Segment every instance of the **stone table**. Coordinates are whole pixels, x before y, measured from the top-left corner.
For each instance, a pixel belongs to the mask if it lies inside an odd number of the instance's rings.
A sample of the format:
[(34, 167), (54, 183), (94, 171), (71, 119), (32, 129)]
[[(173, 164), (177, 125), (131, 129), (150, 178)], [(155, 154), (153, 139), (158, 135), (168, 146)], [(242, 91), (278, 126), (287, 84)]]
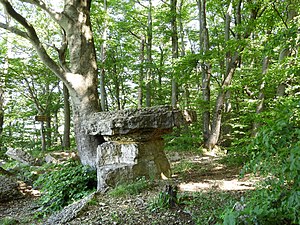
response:
[(153, 107), (141, 109), (131, 109), (109, 112), (103, 112), (95, 113), (90, 119), (86, 128), (86, 132), (91, 135), (103, 135), (105, 142), (98, 146), (96, 163), (97, 167), (97, 177), (98, 181), (97, 190), (101, 191), (107, 188), (107, 186), (114, 186), (119, 183), (136, 179), (138, 177), (154, 178), (163, 177), (169, 177), (171, 174), (169, 162), (164, 152), (163, 148), (164, 144), (162, 136), (171, 132), (173, 127), (190, 123), (196, 120), (196, 114), (192, 111), (183, 111), (166, 106), (161, 107)]

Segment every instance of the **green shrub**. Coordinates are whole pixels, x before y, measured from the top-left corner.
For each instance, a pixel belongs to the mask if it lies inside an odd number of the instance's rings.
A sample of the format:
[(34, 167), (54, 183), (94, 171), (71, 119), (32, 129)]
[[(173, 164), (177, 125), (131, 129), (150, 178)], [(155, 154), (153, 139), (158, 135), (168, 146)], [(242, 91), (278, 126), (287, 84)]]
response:
[(265, 113), (265, 119), (264, 126), (262, 126), (254, 139), (253, 138), (246, 150), (247, 155), (252, 157), (251, 161), (244, 167), (244, 172), (253, 172), (259, 175), (264, 179), (260, 187), (256, 190), (252, 196), (245, 204), (245, 208), (239, 212), (233, 211), (227, 211), (224, 221), (230, 217), (231, 221), (234, 217), (238, 223), (259, 224), (300, 224), (300, 159), (300, 104), (287, 98), (281, 99), (274, 103), (274, 110)]
[(165, 149), (167, 150), (174, 151), (172, 150), (179, 151), (199, 151), (201, 145), (200, 143), (202, 142), (201, 137), (202, 139), (201, 129), (197, 123), (192, 124), (192, 125), (180, 128), (174, 128), (172, 133), (164, 136), (164, 139), (166, 144)]
[(1, 219), (0, 220), (0, 224), (5, 225), (12, 225), (19, 224), (19, 221), (17, 219), (10, 217), (5, 217)]
[[(223, 224), (259, 224), (270, 225), (293, 224), (300, 224), (298, 219), (299, 217), (299, 202), (300, 204), (299, 192), (297, 193), (293, 192), (292, 196), (289, 192), (272, 190), (272, 188), (268, 189), (261, 188), (253, 192), (250, 198), (243, 202), (244, 208), (239, 211), (234, 208), (227, 208), (223, 214)], [(276, 187), (276, 183), (274, 186)]]
[(73, 161), (68, 161), (67, 163), (60, 165), (56, 165), (51, 171), (40, 176), (34, 184), (34, 186), (38, 186), (41, 188), (42, 194), (40, 199), (40, 203), (43, 207), (43, 212), (46, 213), (59, 210), (63, 207), (70, 204), (75, 201), (80, 199), (87, 195), (93, 191), (95, 191), (97, 182), (96, 172), (90, 168), (86, 166), (82, 166), (79, 162)]
[(152, 211), (169, 209), (174, 207), (178, 205), (179, 204), (179, 200), (177, 194), (178, 189), (175, 185), (174, 187), (171, 185), (167, 185), (165, 191), (161, 191), (158, 196), (151, 200), (148, 208)]

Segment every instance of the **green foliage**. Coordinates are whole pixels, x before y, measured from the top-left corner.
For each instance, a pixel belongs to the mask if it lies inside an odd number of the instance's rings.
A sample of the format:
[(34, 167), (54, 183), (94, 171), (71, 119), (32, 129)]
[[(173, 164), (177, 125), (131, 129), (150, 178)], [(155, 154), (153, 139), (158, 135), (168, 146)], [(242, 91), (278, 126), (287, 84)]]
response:
[(286, 98), (284, 99), (278, 99), (272, 106), (273, 110), (264, 113), (264, 126), (261, 127), (256, 137), (250, 143), (247, 149), (247, 154), (252, 156), (251, 160), (244, 168), (244, 172), (252, 171), (260, 176), (265, 178), (261, 183), (258, 189), (246, 203), (245, 208), (238, 213), (235, 211), (227, 212), (225, 219), (231, 219), (235, 218), (236, 222), (240, 223), (261, 224), (300, 224), (300, 193), (299, 189), (300, 185), (300, 164), (299, 160), (300, 156), (300, 103), (293, 98)]
[[(245, 207), (240, 211), (238, 211), (234, 208), (230, 209), (226, 209), (224, 214), (223, 221), (224, 224), (262, 224), (266, 225), (295, 224), (299, 224), (300, 220), (293, 220), (297, 215), (299, 219), (300, 194), (299, 192), (292, 195), (287, 191), (283, 191), (275, 190), (272, 188), (267, 189), (263, 188), (252, 193), (251, 198), (247, 199), (247, 202), (245, 202)], [(263, 184), (273, 185), (276, 189), (276, 183), (272, 182), (268, 182)], [(232, 223), (228, 223), (229, 220)]]
[(73, 202), (82, 198), (90, 193), (95, 190), (97, 180), (96, 176), (96, 172), (90, 168), (82, 165), (75, 161), (69, 161), (66, 163), (61, 165), (57, 165), (53, 167), (51, 171), (40, 176), (34, 185), (40, 187), (42, 192), (42, 195), (40, 199), (40, 203), (43, 207), (43, 213), (46, 213), (59, 210), (63, 207), (72, 203)]
[(238, 153), (234, 152), (229, 152), (229, 153), (218, 160), (221, 163), (225, 165), (230, 168), (231, 167), (235, 167), (244, 166), (246, 162), (250, 161), (249, 160), (249, 157), (245, 154)]
[(219, 218), (224, 209), (225, 208), (231, 205), (239, 199), (242, 193), (244, 195), (245, 193), (228, 192), (220, 191), (210, 191), (206, 192), (199, 192), (195, 193), (191, 196), (183, 195), (179, 197), (179, 201), (185, 206), (185, 210), (192, 212), (192, 216), (196, 224), (216, 224), (221, 221)]
[(5, 225), (14, 225), (19, 224), (19, 221), (17, 219), (10, 217), (5, 217), (1, 219), (0, 220), (0, 224)]
[(282, 184), (286, 184), (293, 188), (299, 187), (300, 181), (299, 173), (300, 171), (300, 165), (299, 161), (300, 153), (300, 107), (299, 102), (291, 98), (289, 98), (278, 100), (273, 106), (275, 110), (267, 112), (267, 117), (264, 118), (264, 126), (261, 127), (256, 137), (247, 148), (247, 154), (252, 156), (252, 160), (246, 169), (250, 169), (255, 172), (258, 172), (262, 175), (272, 175), (279, 179)]
[(110, 191), (109, 190), (109, 195), (113, 197), (121, 197), (133, 195), (136, 195), (150, 188), (151, 186), (151, 181), (147, 180), (143, 177), (140, 178), (139, 178), (134, 182), (130, 182), (117, 185), (115, 188)]
[(177, 187), (174, 187), (170, 185), (167, 185), (165, 191), (162, 191), (158, 194), (159, 195), (150, 201), (149, 208), (151, 211), (162, 210), (170, 209), (170, 208), (174, 207), (180, 203), (178, 199), (177, 198)]
[(198, 124), (193, 124), (193, 125), (181, 128), (174, 128), (172, 133), (164, 136), (164, 139), (166, 144), (165, 149), (168, 150), (173, 151), (171, 150), (178, 151), (199, 151), (200, 147), (201, 139), (202, 138), (201, 131)]

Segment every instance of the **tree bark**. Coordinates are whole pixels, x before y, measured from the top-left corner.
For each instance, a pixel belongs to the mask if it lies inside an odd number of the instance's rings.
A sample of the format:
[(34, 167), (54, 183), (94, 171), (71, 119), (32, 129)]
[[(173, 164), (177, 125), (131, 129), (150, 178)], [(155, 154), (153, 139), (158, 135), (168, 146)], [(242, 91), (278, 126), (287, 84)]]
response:
[[(172, 45), (172, 57), (173, 61), (178, 58), (179, 54), (178, 53), (178, 40), (177, 21), (177, 9), (176, 11), (177, 5), (177, 0), (171, 0), (170, 4), (171, 22), (171, 29), (172, 35), (171, 33)], [(173, 71), (171, 82), (171, 88), (172, 86), (171, 95), (171, 104), (174, 109), (177, 105), (178, 99), (178, 89), (177, 85), (176, 76)]]
[[(210, 131), (210, 83), (211, 71), (211, 67), (210, 63), (203, 61), (200, 66), (201, 67), (202, 79), (202, 97), (204, 110), (202, 114), (202, 125), (204, 147), (208, 147), (208, 142)], [(200, 36), (199, 38), (200, 42), (200, 50), (202, 55), (205, 55), (209, 50), (209, 37), (206, 20), (206, 0), (198, 0), (197, 2), (199, 14)]]
[[(179, 10), (178, 14), (179, 14), (178, 18), (179, 22), (180, 44), (180, 57), (184, 57), (186, 55), (185, 48), (185, 38), (184, 40), (185, 35), (183, 22), (182, 17), (182, 12), (184, 1), (185, 0), (180, 0), (179, 6)], [(188, 109), (190, 105), (190, 92), (188, 82), (187, 80), (182, 86), (183, 86), (183, 93), (184, 105), (186, 109)]]
[(145, 38), (143, 35), (140, 40), (140, 54), (139, 58), (140, 62), (139, 77), (138, 95), (138, 107), (139, 109), (142, 108), (143, 100), (143, 92), (144, 74), (144, 56), (145, 42)]
[[(263, 77), (267, 72), (269, 65), (269, 61), (270, 61), (269, 57), (264, 57), (262, 64), (262, 79), (259, 89), (258, 99), (258, 103), (256, 107), (256, 114), (260, 114), (263, 111), (264, 107), (265, 96), (264, 91), (265, 82), (263, 79)], [(257, 135), (258, 129), (260, 125), (258, 122), (255, 122), (253, 123), (252, 136), (256, 137), (255, 136)]]
[(71, 119), (70, 106), (69, 97), (69, 93), (67, 88), (64, 84), (63, 86), (63, 90), (64, 102), (64, 126), (63, 143), (63, 148), (66, 149), (70, 149), (71, 144), (70, 141), (70, 137)]
[[(221, 128), (222, 120), (222, 115), (225, 102), (228, 91), (227, 89), (231, 84), (233, 76), (238, 65), (240, 61), (240, 53), (244, 47), (239, 47), (241, 48), (232, 53), (231, 51), (226, 52), (226, 67), (224, 76), (216, 102), (211, 128), (209, 136), (206, 147), (211, 150), (215, 147), (219, 140)], [(225, 21), (225, 42), (230, 41), (230, 28), (232, 13), (232, 3), (230, 3), (226, 14)], [(241, 20), (240, 12), (241, 10), (241, 0), (237, 3), (236, 14), (236, 24), (240, 26)], [(257, 12), (255, 11), (251, 17), (252, 21), (256, 19)], [(250, 30), (243, 35), (243, 38), (248, 38), (250, 35)], [(241, 39), (241, 34), (237, 31), (237, 40)]]
[(70, 73), (65, 74), (66, 81), (65, 83), (68, 88), (72, 102), (73, 112), (73, 118), (76, 141), (80, 159), (83, 164), (95, 167), (96, 151), (98, 145), (105, 141), (101, 135), (99, 137), (87, 135), (84, 126), (90, 115), (100, 110), (99, 103), (99, 99), (97, 89), (98, 84), (97, 73), (97, 67), (94, 43), (90, 20), (90, 7), (91, 1), (83, 1), (69, 0), (65, 2), (64, 12), (68, 17), (72, 18), (72, 22), (66, 17), (66, 21), (62, 20), (62, 26), (65, 30), (69, 48), (70, 58)]
[[(4, 103), (4, 92), (2, 86), (2, 82), (0, 79), (0, 138), (1, 136), (3, 131), (4, 121), (4, 107), (3, 109)], [(1, 141), (0, 148), (1, 149), (2, 142)]]
[(153, 34), (152, 33), (152, 0), (149, 0), (148, 14), (147, 25), (147, 68), (146, 87), (146, 106), (149, 107), (151, 106), (151, 97), (152, 97), (151, 93), (152, 85), (151, 86), (152, 80), (152, 38)]
[(57, 22), (64, 31), (66, 35), (66, 40), (69, 51), (69, 68), (62, 67), (50, 57), (40, 40), (34, 28), (23, 16), (16, 12), (8, 0), (0, 0), (0, 2), (11, 17), (23, 27), (23, 30), (0, 23), (0, 27), (8, 30), (20, 36), (29, 40), (32, 44), (43, 63), (51, 69), (53, 73), (63, 81), (69, 91), (73, 110), (73, 118), (76, 141), (78, 151), (82, 164), (91, 166), (95, 168), (96, 149), (98, 145), (104, 141), (103, 136), (90, 136), (85, 133), (85, 123), (91, 114), (100, 110), (99, 99), (97, 88), (98, 84), (97, 67), (94, 43), (90, 19), (90, 12), (91, 0), (84, 0), (80, 1), (74, 0), (64, 0), (63, 12), (56, 12), (41, 1), (37, 0), (33, 1), (25, 1), (37, 6), (45, 11), (51, 16), (53, 20)]
[(104, 0), (103, 4), (103, 8), (105, 16), (104, 23), (104, 27), (102, 36), (102, 40), (103, 42), (101, 46), (101, 59), (100, 86), (100, 93), (101, 105), (101, 109), (102, 111), (106, 111), (107, 109), (107, 104), (106, 106), (107, 99), (106, 101), (105, 84), (105, 72), (106, 74), (105, 67), (106, 58), (107, 36), (107, 0)]
[[(287, 28), (288, 27), (291, 20), (293, 20), (298, 14), (296, 8), (295, 2), (292, 1), (288, 3), (287, 7), (286, 5), (287, 12), (285, 24)], [(287, 57), (291, 55), (292, 49), (290, 48), (285, 48), (281, 50), (279, 57), (279, 63), (283, 63), (283, 62), (286, 58)], [(287, 82), (283, 82), (279, 84), (276, 91), (276, 95), (279, 97), (283, 97), (285, 94), (287, 86)]]
[(41, 121), (40, 124), (40, 131), (41, 145), (42, 151), (46, 151), (46, 134), (45, 130), (44, 121)]

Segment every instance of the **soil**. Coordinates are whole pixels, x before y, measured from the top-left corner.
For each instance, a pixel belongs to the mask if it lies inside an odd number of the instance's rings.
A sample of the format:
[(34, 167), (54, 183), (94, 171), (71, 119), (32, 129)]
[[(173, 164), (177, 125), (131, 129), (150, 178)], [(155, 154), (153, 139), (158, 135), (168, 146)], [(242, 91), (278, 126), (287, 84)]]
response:
[[(195, 193), (202, 192), (218, 191), (231, 192), (238, 196), (246, 191), (254, 188), (255, 180), (251, 179), (247, 175), (243, 179), (239, 179), (240, 171), (240, 167), (228, 167), (220, 162), (220, 157), (208, 154), (203, 155), (180, 153), (169, 153), (168, 155), (171, 162), (172, 168), (175, 168), (173, 177), (169, 180), (165, 181), (159, 181), (149, 190), (137, 195), (124, 197), (112, 197), (107, 194), (100, 193), (96, 194), (94, 200), (74, 219), (66, 224), (72, 225), (85, 224), (182, 224), (196, 224), (197, 222), (193, 220), (193, 213), (183, 205), (177, 205), (168, 210), (159, 210), (149, 207), (154, 198), (158, 196), (160, 192), (164, 190), (167, 184), (175, 185), (179, 188), (178, 193), (185, 193), (187, 198)], [(0, 220), (5, 218), (12, 223), (6, 224), (43, 224), (47, 218), (35, 218), (35, 215), (40, 209), (37, 203), (38, 197), (34, 196), (30, 191), (23, 198), (5, 203), (0, 203)]]

